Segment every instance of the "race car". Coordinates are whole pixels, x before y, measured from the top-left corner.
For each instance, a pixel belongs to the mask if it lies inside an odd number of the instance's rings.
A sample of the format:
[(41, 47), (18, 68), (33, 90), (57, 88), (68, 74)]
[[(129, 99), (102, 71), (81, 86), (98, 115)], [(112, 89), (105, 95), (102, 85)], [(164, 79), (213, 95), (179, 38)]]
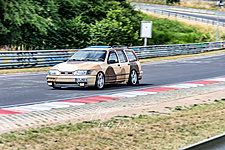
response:
[(134, 51), (134, 50), (126, 48), (116, 48), (108, 46), (93, 46), (83, 49), (79, 50), (65, 62), (56, 65), (50, 69), (46, 78), (48, 85), (56, 89), (64, 87), (85, 87), (94, 86), (98, 89), (103, 89), (105, 85), (115, 83), (120, 83), (125, 82), (129, 85), (133, 86), (139, 84), (139, 82), (142, 78), (143, 72), (141, 68), (141, 65)]

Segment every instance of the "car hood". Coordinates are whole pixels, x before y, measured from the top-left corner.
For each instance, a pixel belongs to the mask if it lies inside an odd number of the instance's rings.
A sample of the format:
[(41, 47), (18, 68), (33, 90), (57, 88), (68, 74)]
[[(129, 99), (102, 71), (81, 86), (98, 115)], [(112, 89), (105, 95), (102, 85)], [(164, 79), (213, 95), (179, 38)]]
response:
[(70, 72), (77, 70), (88, 70), (101, 69), (101, 66), (105, 63), (103, 62), (85, 62), (76, 61), (72, 62), (67, 62), (61, 63), (51, 68), (52, 69), (56, 69), (60, 71), (72, 71)]

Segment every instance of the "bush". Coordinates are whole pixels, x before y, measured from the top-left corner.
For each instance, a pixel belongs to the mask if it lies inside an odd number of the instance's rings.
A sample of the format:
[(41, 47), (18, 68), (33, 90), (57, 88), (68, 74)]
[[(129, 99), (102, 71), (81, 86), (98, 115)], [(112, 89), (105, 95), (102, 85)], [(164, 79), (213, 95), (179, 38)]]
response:
[(130, 3), (123, 0), (97, 0), (93, 1), (87, 0), (20, 0), (0, 0), (0, 45), (24, 46), (27, 49), (45, 49), (68, 48), (83, 48), (92, 45), (125, 45), (130, 46), (139, 45), (143, 45), (143, 39), (140, 38), (139, 34), (141, 22), (143, 20), (149, 20), (153, 21), (153, 38), (148, 40), (148, 44), (158, 44), (156, 45), (168, 44), (191, 43), (203, 41), (207, 41), (210, 35), (204, 34), (204, 36), (195, 29), (194, 28), (186, 27), (177, 22), (166, 19), (162, 19), (151, 17), (134, 10)]
[(49, 1), (41, 0), (11, 0), (9, 3), (8, 0), (0, 0), (0, 39), (1, 37), (0, 45), (8, 45), (25, 46), (28, 50), (29, 48), (38, 49), (65, 48), (81, 48), (90, 45), (97, 45), (101, 44), (106, 45), (120, 44), (127, 45), (138, 44), (138, 33), (140, 26), (140, 22), (142, 19), (139, 12), (134, 10), (134, 9), (129, 3), (124, 0), (97, 0), (93, 1), (87, 0), (47, 0)]

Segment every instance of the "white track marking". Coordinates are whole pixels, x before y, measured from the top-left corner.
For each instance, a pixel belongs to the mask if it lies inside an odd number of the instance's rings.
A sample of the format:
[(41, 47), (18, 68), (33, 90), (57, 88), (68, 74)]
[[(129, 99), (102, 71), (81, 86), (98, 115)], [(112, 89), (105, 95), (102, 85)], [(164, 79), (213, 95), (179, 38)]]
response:
[(126, 92), (129, 93), (139, 95), (148, 95), (150, 93), (148, 92), (137, 91), (134, 91), (130, 92)]
[(180, 85), (187, 85), (185, 86), (189, 87), (187, 86), (192, 87), (204, 86), (204, 84), (194, 84), (190, 83), (187, 83), (183, 84)]
[(30, 105), (26, 106), (22, 106), (14, 107), (4, 108), (4, 110), (18, 111), (36, 111), (36, 109), (31, 109), (33, 108), (27, 107)]
[(180, 89), (186, 88), (190, 88), (192, 87), (185, 85), (181, 84), (177, 84), (175, 85), (165, 86), (163, 87), (176, 88), (182, 88)]
[(222, 81), (220, 82), (225, 81), (225, 78), (212, 78), (214, 79), (209, 79), (206, 81)]
[(144, 93), (148, 95), (153, 95), (159, 93), (157, 92), (153, 92), (141, 91), (135, 91), (137, 92)]
[(136, 95), (127, 94), (121, 93), (119, 94), (113, 94), (110, 96), (115, 97), (136, 97)]

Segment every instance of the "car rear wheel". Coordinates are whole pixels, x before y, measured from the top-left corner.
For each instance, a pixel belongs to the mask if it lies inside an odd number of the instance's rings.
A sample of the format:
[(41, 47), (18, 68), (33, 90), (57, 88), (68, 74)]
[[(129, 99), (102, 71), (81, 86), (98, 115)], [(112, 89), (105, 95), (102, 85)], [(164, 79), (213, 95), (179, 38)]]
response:
[(132, 86), (140, 84), (139, 83), (138, 76), (136, 71), (134, 70), (133, 69), (130, 73), (128, 84), (128, 85), (132, 85)]
[(95, 85), (97, 89), (103, 89), (104, 87), (105, 81), (104, 74), (101, 72), (99, 72), (96, 77), (96, 84)]

